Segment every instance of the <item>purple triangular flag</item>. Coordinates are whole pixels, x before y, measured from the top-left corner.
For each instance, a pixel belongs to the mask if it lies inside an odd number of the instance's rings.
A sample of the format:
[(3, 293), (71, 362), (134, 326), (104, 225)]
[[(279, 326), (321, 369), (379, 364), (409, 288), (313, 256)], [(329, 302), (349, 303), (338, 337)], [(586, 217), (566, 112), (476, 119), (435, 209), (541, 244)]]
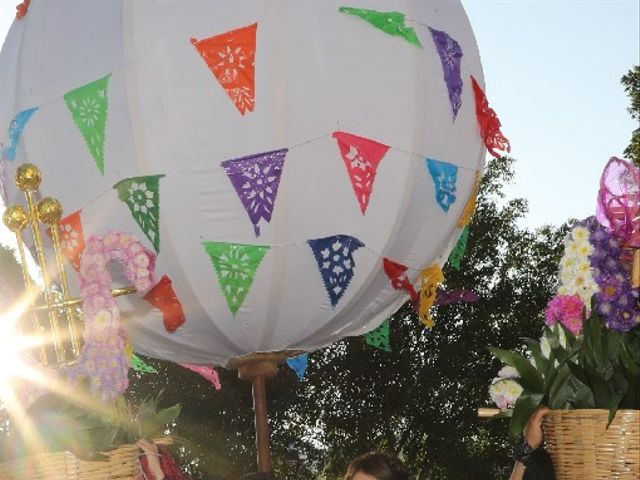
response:
[(450, 101), (453, 111), (454, 121), (461, 106), (461, 95), (463, 87), (463, 83), (460, 72), (461, 60), (463, 53), (461, 48), (456, 40), (444, 32), (429, 28), (443, 67), (444, 79), (447, 86)]
[(256, 237), (260, 235), (259, 223), (261, 219), (270, 222), (274, 207), (285, 158), (288, 148), (274, 151), (250, 155), (236, 159), (226, 160), (221, 163), (240, 199), (253, 225)]

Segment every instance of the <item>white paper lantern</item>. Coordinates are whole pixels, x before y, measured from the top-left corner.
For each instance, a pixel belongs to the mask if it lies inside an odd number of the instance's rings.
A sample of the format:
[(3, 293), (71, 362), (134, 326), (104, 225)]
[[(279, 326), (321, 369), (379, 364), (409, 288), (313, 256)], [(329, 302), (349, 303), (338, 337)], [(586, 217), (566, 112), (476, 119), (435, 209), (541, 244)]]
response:
[(408, 267), (407, 276), (415, 285), (424, 267), (443, 264), (461, 232), (458, 222), (484, 163), (485, 150), (477, 120), (471, 75), (483, 86), (482, 69), (473, 33), (459, 1), (333, 1), (74, 0), (32, 1), (27, 15), (13, 24), (0, 56), (0, 113), (8, 202), (17, 201), (18, 193), (8, 180), (22, 161), (35, 163), (43, 170), (43, 192), (59, 197), (67, 215), (77, 211), (69, 228), (81, 224), (84, 238), (113, 229), (135, 233), (158, 253), (157, 276), (167, 274), (186, 315), (186, 323), (172, 333), (164, 329), (162, 312), (140, 297), (118, 300), (137, 352), (181, 362), (225, 364), (231, 359), (252, 352), (317, 349), (347, 335), (361, 335), (379, 325), (407, 299), (407, 292), (395, 289), (382, 266), (384, 258)]

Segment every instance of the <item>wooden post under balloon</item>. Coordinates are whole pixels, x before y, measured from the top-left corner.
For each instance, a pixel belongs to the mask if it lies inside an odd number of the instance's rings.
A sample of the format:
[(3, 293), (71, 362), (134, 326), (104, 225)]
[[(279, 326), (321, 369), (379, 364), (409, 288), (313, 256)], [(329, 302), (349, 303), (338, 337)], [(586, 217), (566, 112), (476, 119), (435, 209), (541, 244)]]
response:
[(632, 284), (633, 288), (640, 288), (640, 248), (636, 248), (634, 251), (632, 267)]
[(287, 358), (298, 355), (303, 352), (289, 351), (281, 352), (257, 353), (235, 358), (229, 362), (228, 367), (237, 370), (239, 378), (251, 382), (252, 386), (256, 440), (258, 472), (270, 474), (272, 471), (272, 465), (270, 451), (270, 435), (268, 423), (266, 388), (266, 380), (276, 376), (278, 365), (285, 362)]

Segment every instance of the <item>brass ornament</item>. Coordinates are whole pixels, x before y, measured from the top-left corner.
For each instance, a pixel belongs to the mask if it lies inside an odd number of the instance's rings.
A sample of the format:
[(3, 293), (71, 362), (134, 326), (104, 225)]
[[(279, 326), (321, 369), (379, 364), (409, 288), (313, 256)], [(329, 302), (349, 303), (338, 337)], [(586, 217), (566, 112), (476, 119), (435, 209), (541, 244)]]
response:
[(16, 171), (15, 178), (15, 182), (19, 190), (24, 192), (29, 191), (36, 191), (40, 186), (42, 179), (42, 175), (40, 169), (36, 166), (30, 163), (26, 163), (19, 166)]
[(46, 197), (37, 204), (36, 211), (38, 220), (43, 223), (50, 226), (55, 225), (62, 217), (63, 210), (59, 201), (51, 197)]
[(4, 223), (11, 232), (15, 233), (20, 232), (28, 225), (29, 221), (29, 215), (26, 210), (22, 205), (14, 205), (7, 208), (3, 215), (3, 219)]

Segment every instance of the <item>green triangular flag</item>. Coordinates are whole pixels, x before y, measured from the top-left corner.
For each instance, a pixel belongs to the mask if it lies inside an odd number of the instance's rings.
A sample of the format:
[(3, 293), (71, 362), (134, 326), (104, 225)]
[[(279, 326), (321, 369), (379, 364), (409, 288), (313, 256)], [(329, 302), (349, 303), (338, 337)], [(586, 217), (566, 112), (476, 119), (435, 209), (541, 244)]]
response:
[(469, 226), (467, 225), (464, 229), (456, 245), (451, 252), (448, 259), (449, 263), (457, 270), (460, 270), (461, 266), (460, 264), (466, 250), (469, 233)]
[(105, 134), (108, 111), (108, 97), (107, 92), (110, 75), (68, 92), (64, 95), (64, 99), (74, 121), (81, 133), (100, 171), (104, 176), (104, 154)]
[(135, 371), (142, 373), (151, 373), (156, 374), (159, 372), (155, 368), (147, 364), (140, 358), (137, 355), (133, 354), (131, 358), (131, 368)]
[(161, 174), (138, 177), (127, 178), (115, 184), (113, 188), (117, 190), (119, 199), (126, 203), (134, 219), (147, 237), (153, 245), (156, 253), (159, 253), (160, 244), (159, 225), (159, 203), (160, 199), (159, 190), (159, 179), (165, 176)]
[(414, 29), (405, 25), (405, 14), (398, 12), (381, 12), (373, 10), (359, 8), (345, 7), (339, 7), (340, 12), (360, 17), (375, 27), (391, 35), (401, 37), (415, 46), (422, 47), (421, 43)]
[(234, 317), (250, 290), (257, 269), (270, 247), (266, 246), (240, 244), (223, 242), (203, 242), (204, 249), (210, 257), (218, 277), (221, 289), (231, 311)]
[(364, 335), (365, 342), (369, 345), (387, 352), (391, 352), (390, 341), (390, 323), (388, 319), (387, 319), (377, 328), (368, 333)]

